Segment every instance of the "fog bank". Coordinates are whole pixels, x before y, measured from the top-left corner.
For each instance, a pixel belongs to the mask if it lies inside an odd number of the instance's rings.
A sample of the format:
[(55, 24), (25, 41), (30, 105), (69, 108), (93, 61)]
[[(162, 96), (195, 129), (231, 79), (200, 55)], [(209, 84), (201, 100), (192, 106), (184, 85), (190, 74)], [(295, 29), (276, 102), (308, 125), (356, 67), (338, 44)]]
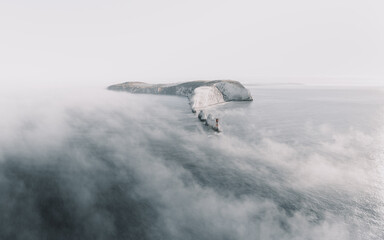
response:
[[(250, 126), (256, 137), (252, 139), (229, 134), (215, 135), (205, 131), (189, 109), (187, 99), (176, 97), (137, 95), (113, 92), (102, 89), (59, 89), (20, 92), (2, 96), (1, 109), (5, 114), (0, 120), (1, 133), (0, 142), (0, 239), (363, 239), (364, 224), (373, 228), (379, 226), (362, 221), (349, 212), (351, 201), (360, 202), (355, 193), (366, 195), (376, 173), (366, 174), (372, 164), (340, 161), (334, 162), (328, 154), (332, 152), (335, 156), (355, 159), (367, 157), (350, 147), (370, 143), (373, 139), (361, 132), (341, 133), (324, 126), (321, 130), (307, 127), (308, 131), (334, 135), (334, 140), (319, 143), (321, 151), (313, 152), (313, 148), (278, 141)], [(245, 114), (244, 109), (240, 108), (234, 114)]]

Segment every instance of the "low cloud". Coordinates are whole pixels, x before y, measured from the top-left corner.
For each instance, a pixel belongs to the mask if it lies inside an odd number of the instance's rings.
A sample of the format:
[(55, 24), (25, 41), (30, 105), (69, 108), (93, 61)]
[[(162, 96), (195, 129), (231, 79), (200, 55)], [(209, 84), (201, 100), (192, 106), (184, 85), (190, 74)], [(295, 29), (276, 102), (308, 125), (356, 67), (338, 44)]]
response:
[[(335, 191), (342, 195), (350, 192), (350, 187), (363, 190), (370, 178), (359, 163), (346, 162), (342, 159), (361, 157), (359, 152), (350, 148), (363, 142), (368, 143), (373, 140), (357, 132), (342, 134), (328, 127), (321, 128), (323, 132), (336, 133), (331, 140), (322, 142), (315, 152), (307, 146), (289, 144), (277, 141), (264, 132), (256, 132), (258, 141), (248, 141), (239, 137), (223, 134), (218, 136), (207, 132), (190, 112), (187, 101), (183, 98), (145, 95), (134, 95), (107, 91), (103, 89), (62, 90), (54, 92), (26, 92), (5, 98), (1, 107), (6, 114), (0, 121), (3, 131), (0, 137), (0, 239), (351, 239), (360, 237), (352, 234), (362, 229), (353, 230), (358, 220), (345, 220), (349, 215), (336, 202), (340, 200), (348, 209), (348, 203), (337, 196), (326, 198)], [(328, 156), (327, 151), (342, 158), (336, 162)], [(245, 108), (235, 114), (245, 115)], [(327, 189), (330, 184), (335, 188)]]

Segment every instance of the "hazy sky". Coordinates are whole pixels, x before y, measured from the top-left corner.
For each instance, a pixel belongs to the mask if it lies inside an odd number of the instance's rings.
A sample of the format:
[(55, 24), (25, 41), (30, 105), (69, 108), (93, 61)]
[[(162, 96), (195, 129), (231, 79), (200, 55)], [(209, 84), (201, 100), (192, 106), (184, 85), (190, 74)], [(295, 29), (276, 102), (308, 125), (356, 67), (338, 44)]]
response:
[(156, 1), (152, 0), (116, 0), (56, 1), (40, 0), (31, 1), (0, 0), (0, 81), (59, 83), (111, 83), (125, 81), (169, 82), (199, 79), (235, 79), (244, 82), (293, 82), (324, 83), (340, 82), (347, 83), (384, 83), (384, 2), (380, 0), (325, 0), (319, 1), (297, 0), (271, 0), (267, 1), (245, 0), (195, 0), (191, 1), (171, 0)]

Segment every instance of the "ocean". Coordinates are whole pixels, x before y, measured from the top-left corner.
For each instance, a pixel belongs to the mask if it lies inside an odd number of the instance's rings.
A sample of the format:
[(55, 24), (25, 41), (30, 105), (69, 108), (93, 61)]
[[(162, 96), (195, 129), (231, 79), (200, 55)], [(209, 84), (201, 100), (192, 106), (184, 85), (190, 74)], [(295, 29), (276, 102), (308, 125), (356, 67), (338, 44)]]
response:
[(206, 110), (217, 115), (223, 132), (217, 133), (204, 126), (191, 111), (187, 99), (182, 97), (136, 94), (108, 91), (102, 88), (80, 88), (48, 89), (11, 94), (1, 94), (0, 145), (0, 239), (270, 239), (384, 239), (384, 88), (375, 87), (317, 86), (295, 85), (265, 86), (249, 85), (254, 102), (231, 102), (212, 107)]

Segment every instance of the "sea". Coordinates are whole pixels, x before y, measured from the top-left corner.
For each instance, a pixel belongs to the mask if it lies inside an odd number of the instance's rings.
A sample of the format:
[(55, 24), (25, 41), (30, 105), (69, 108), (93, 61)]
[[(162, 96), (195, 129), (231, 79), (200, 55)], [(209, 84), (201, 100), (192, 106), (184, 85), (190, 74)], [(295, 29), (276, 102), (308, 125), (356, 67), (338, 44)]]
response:
[(222, 132), (218, 133), (203, 124), (191, 110), (187, 99), (182, 97), (138, 94), (109, 91), (104, 88), (52, 88), (1, 92), (0, 103), (0, 239), (165, 239), (169, 240), (260, 239), (384, 239), (384, 88), (371, 86), (251, 85), (247, 85), (255, 101), (249, 102), (231, 102), (211, 107), (205, 110), (218, 118)]

